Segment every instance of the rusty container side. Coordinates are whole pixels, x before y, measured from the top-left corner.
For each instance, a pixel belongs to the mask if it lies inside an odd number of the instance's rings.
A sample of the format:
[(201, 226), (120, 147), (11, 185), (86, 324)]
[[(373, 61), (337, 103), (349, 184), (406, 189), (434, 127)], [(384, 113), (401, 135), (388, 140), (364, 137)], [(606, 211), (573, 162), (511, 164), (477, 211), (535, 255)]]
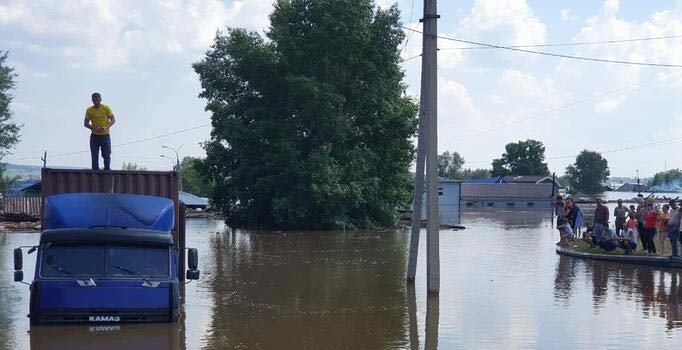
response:
[[(180, 248), (179, 201), (179, 180), (177, 172), (148, 171), (99, 171), (75, 169), (61, 169), (43, 168), (41, 178), (41, 196), (43, 200), (49, 195), (65, 193), (120, 193), (152, 195), (171, 199), (174, 203), (175, 222), (173, 236), (176, 247)], [(41, 206), (41, 224), (43, 209)]]

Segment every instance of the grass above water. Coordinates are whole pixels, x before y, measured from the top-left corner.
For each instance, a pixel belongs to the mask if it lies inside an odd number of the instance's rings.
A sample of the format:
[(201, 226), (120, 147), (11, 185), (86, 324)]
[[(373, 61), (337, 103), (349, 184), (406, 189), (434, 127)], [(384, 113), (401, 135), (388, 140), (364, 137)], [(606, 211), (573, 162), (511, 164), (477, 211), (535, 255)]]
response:
[[(624, 255), (625, 250), (618, 248), (610, 252), (607, 252), (597, 246), (590, 248), (589, 244), (579, 239), (575, 239), (570, 245), (573, 250), (586, 253), (612, 255)], [(667, 239), (662, 243), (658, 241), (658, 236), (654, 240), (657, 250), (657, 254), (650, 254), (647, 252), (641, 250), (642, 246), (641, 242), (638, 242), (637, 250), (632, 252), (629, 256), (653, 256), (668, 257), (671, 253), (671, 247), (670, 243)]]

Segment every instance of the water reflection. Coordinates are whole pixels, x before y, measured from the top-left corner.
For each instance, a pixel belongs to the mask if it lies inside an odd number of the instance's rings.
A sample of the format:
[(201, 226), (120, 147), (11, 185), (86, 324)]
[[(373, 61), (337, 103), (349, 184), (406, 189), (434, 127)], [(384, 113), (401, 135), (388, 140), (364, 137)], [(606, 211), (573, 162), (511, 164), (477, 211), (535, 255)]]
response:
[[(656, 318), (664, 319), (668, 331), (678, 328), (682, 328), (682, 279), (678, 270), (654, 269), (650, 267), (627, 264), (621, 264), (597, 261), (581, 260), (561, 255), (557, 264), (554, 289), (555, 300), (566, 306), (574, 301), (572, 296), (580, 293), (579, 288), (583, 288), (584, 284), (576, 281), (581, 275), (591, 286), (593, 311), (598, 313), (615, 303), (616, 308), (630, 308), (628, 304), (635, 302), (640, 310), (643, 319)], [(577, 272), (582, 269), (582, 273)]]
[(411, 350), (415, 350), (419, 349), (419, 337), (418, 328), (417, 311), (416, 296), (414, 284), (411, 283), (407, 285), (408, 307), (409, 333), (409, 341)]
[(462, 221), (466, 225), (477, 224), (484, 224), (500, 226), (506, 230), (522, 228), (538, 228), (544, 226), (552, 217), (553, 212), (549, 209), (527, 210), (501, 210), (497, 209), (485, 210), (478, 209), (474, 210), (462, 210)]
[(407, 297), (404, 282), (406, 251), (405, 235), (393, 231), (379, 232), (357, 232), (253, 233), (236, 231), (231, 234), (215, 235), (210, 242), (216, 265), (209, 282), (213, 297), (213, 316), (205, 342), (207, 348), (235, 348), (250, 347), (288, 349), (357, 348), (376, 349), (402, 347), (407, 344), (406, 333)]
[(428, 295), (427, 298), (426, 325), (426, 331), (425, 350), (435, 350), (438, 348), (439, 318), (440, 313), (439, 304), (439, 297), (436, 295)]
[(30, 345), (32, 350), (78, 350), (82, 349), (119, 350), (184, 349), (184, 326), (180, 324), (146, 324), (144, 325), (111, 325), (47, 326), (31, 327), (30, 334)]

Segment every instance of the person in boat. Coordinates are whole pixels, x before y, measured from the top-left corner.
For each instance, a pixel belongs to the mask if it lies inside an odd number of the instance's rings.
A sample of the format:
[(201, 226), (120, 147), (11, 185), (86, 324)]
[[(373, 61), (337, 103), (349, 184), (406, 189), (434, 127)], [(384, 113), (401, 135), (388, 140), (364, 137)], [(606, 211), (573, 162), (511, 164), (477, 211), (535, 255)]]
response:
[(597, 241), (595, 236), (594, 235), (594, 228), (593, 224), (588, 224), (586, 230), (583, 235), (582, 240), (586, 243), (592, 248), (597, 245)]
[(565, 200), (565, 204), (564, 213), (565, 223), (567, 223), (571, 226), (572, 230), (574, 228), (572, 220), (574, 213), (574, 204), (572, 198), (568, 197)]
[(650, 254), (654, 254), (657, 252), (656, 247), (654, 241), (654, 237), (656, 233), (656, 223), (658, 216), (658, 214), (654, 205), (654, 199), (649, 196), (646, 200), (644, 208), (642, 212), (642, 219), (644, 222), (642, 226), (644, 231), (640, 233), (643, 245), (643, 250), (647, 250)]
[(584, 214), (581, 208), (574, 203), (574, 224), (574, 231), (578, 237), (579, 236), (581, 235), (582, 228), (584, 225)]
[(556, 244), (563, 247), (569, 247), (570, 245), (570, 241), (574, 238), (573, 231), (568, 223), (564, 223), (564, 224), (558, 227), (559, 232), (560, 236), (560, 241)]
[(559, 195), (556, 197), (555, 206), (557, 218), (557, 228), (564, 224), (565, 222), (565, 213), (566, 205), (564, 201), (563, 196)]
[(628, 216), (629, 210), (626, 206), (623, 206), (623, 202), (621, 198), (617, 200), (617, 205), (614, 209), (613, 213), (615, 220), (615, 230), (616, 236), (621, 236), (621, 230), (623, 230), (626, 220)]
[(670, 209), (670, 204), (664, 204), (662, 207), (662, 212), (660, 212), (657, 218), (657, 230), (659, 246), (665, 251), (665, 242), (667, 239), (667, 225), (669, 221), (671, 216)]
[(676, 201), (673, 200), (669, 202), (671, 210), (670, 217), (667, 224), (666, 231), (671, 244), (671, 258), (679, 258), (678, 244), (678, 240), (680, 236), (680, 227), (682, 216), (682, 208), (679, 208)]
[[(617, 244), (618, 247), (624, 250), (626, 255), (632, 254), (632, 250), (636, 250), (638, 237), (637, 232), (636, 224), (635, 222), (632, 228), (628, 228), (627, 223), (624, 227), (622, 237), (616, 236)], [(636, 221), (635, 214), (630, 212), (631, 217)]]
[(598, 236), (598, 240), (597, 245), (605, 251), (609, 252), (615, 250), (618, 245), (618, 240), (617, 242), (615, 231), (609, 227), (608, 222), (607, 222), (600, 237)]
[(609, 218), (609, 211), (607, 207), (603, 203), (602, 198), (597, 198), (596, 201), (597, 206), (595, 210), (594, 219), (594, 234), (597, 238), (599, 240), (604, 231), (608, 226)]

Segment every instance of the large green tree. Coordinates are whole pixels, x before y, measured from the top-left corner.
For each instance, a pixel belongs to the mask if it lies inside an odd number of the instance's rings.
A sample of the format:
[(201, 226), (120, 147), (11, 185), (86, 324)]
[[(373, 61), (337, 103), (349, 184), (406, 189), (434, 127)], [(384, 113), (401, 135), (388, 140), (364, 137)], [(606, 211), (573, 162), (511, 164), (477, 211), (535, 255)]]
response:
[(11, 108), (12, 97), (11, 92), (14, 88), (16, 75), (11, 67), (6, 66), (7, 52), (0, 51), (0, 191), (4, 191), (9, 186), (13, 180), (6, 177), (5, 172), (6, 167), (2, 160), (19, 141), (19, 136), (20, 126), (13, 121), (13, 114)]
[(512, 175), (516, 176), (523, 175), (549, 175), (548, 165), (544, 162), (545, 158), (545, 147), (542, 142), (530, 139), (524, 141), (519, 141), (515, 143), (510, 143), (505, 146), (505, 153), (503, 153), (501, 158), (492, 160), (492, 168), (491, 176), (503, 176)]
[(231, 226), (259, 228), (284, 228), (325, 229), (347, 227), (372, 227), (393, 225), (396, 218), (395, 208), (410, 202), (412, 182), (408, 169), (415, 153), (410, 139), (416, 132), (416, 103), (405, 95), (404, 74), (400, 67), (399, 46), (404, 37), (396, 5), (387, 10), (375, 10), (372, 0), (280, 0), (275, 3), (266, 40), (258, 34), (240, 29), (228, 29), (226, 34), (218, 33), (212, 46), (201, 61), (193, 64), (204, 88), (200, 96), (208, 99), (207, 108), (212, 114), (212, 137), (206, 144), (206, 174), (215, 184), (212, 199)]
[(576, 157), (575, 163), (566, 167), (566, 176), (568, 177), (569, 183), (573, 192), (580, 192), (588, 194), (593, 194), (602, 193), (604, 189), (602, 183), (606, 181), (610, 175), (610, 171), (608, 167), (608, 161), (597, 152), (584, 150)]

